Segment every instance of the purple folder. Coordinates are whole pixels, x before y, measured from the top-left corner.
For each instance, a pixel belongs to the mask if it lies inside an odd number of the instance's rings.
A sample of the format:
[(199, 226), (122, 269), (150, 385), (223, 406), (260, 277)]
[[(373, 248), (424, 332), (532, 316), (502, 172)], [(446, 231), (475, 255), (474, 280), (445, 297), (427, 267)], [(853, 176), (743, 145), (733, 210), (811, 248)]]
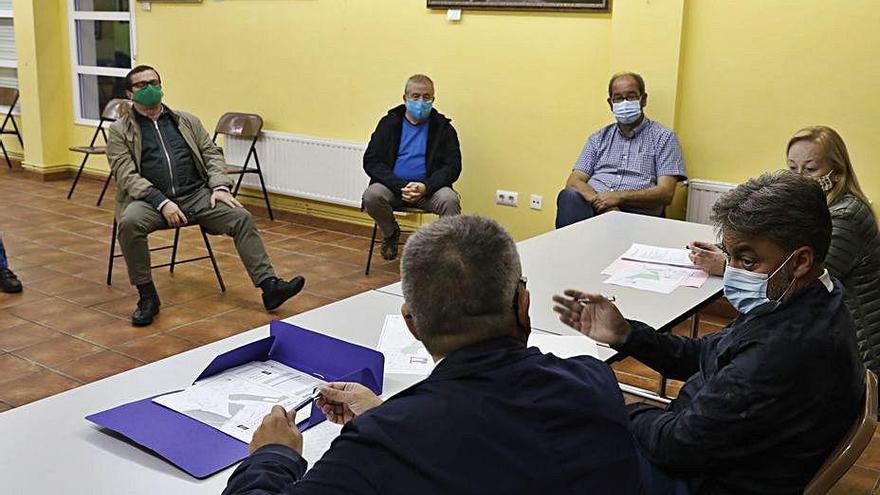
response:
[[(218, 472), (244, 459), (248, 454), (248, 445), (203, 423), (153, 402), (151, 397), (88, 416), (87, 420), (120, 434), (155, 453), (194, 477), (202, 479)], [(279, 321), (271, 321), (270, 336), (217, 356), (196, 380), (209, 377), (227, 369), (255, 361), (273, 360), (307, 373), (322, 377), (327, 381), (351, 381), (360, 383), (381, 395), (384, 364), (384, 356), (379, 352)], [(313, 404), (310, 417), (298, 426), (302, 431), (326, 419), (319, 408)]]

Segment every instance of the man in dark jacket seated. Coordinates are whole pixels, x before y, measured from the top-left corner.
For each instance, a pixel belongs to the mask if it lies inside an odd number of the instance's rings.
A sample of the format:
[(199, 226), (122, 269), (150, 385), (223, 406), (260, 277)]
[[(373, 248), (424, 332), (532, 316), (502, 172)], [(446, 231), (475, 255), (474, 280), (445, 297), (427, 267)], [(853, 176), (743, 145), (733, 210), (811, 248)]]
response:
[(424, 75), (414, 75), (408, 79), (403, 97), (404, 103), (390, 110), (380, 121), (372, 136), (364, 155), (364, 169), (370, 178), (370, 184), (363, 195), (363, 207), (375, 221), (383, 234), (381, 254), (385, 260), (396, 259), (400, 234), (399, 226), (394, 218), (393, 209), (403, 206), (422, 208), (442, 216), (457, 215), (461, 212), (459, 196), (451, 187), (461, 173), (461, 154), (457, 134), (449, 119), (432, 107), (435, 96), (433, 80)]
[[(864, 401), (864, 371), (856, 349), (853, 322), (842, 301), (842, 285), (822, 268), (830, 241), (831, 221), (823, 192), (814, 180), (787, 172), (763, 175), (739, 186), (716, 202), (713, 211), (729, 261), (724, 277), (724, 295), (741, 314), (725, 330), (697, 339), (658, 333), (644, 323), (625, 320), (615, 306), (602, 296), (573, 290), (555, 298), (562, 322), (641, 361), (670, 378), (687, 380), (679, 395), (665, 410), (645, 404), (632, 405), (629, 412), (638, 445), (651, 464), (652, 493), (772, 494), (800, 494), (853, 423)], [(571, 301), (584, 298), (591, 302), (584, 307)]]
[(301, 454), (304, 439), (278, 406), (256, 431), (251, 444), (252, 455), (235, 470), (223, 494), (426, 494), (640, 494), (639, 460), (616, 379), (607, 365), (589, 356), (562, 359), (525, 346), (531, 328), (528, 314), (529, 298), (512, 238), (494, 221), (473, 216), (443, 218), (421, 229), (407, 242), (401, 265), (405, 302), (401, 311), (413, 335), (425, 345), (437, 364), (429, 377), (383, 402), (361, 385), (336, 383), (322, 389), (320, 405), (330, 421), (346, 424), (327, 452), (309, 472)]

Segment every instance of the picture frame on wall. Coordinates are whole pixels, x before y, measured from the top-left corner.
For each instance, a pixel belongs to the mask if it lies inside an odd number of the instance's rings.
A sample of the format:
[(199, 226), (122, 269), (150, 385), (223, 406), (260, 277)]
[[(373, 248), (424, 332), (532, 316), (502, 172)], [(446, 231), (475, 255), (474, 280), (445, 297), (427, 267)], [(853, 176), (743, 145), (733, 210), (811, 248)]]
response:
[(467, 9), (500, 10), (567, 11), (586, 12), (610, 12), (611, 0), (427, 0), (427, 7), (435, 9)]

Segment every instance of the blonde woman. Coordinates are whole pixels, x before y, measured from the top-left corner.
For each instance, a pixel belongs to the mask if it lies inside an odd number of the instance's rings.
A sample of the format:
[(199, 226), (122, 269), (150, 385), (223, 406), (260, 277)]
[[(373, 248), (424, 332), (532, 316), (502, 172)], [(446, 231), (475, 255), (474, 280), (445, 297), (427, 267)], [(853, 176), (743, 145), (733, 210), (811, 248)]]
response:
[[(880, 235), (870, 202), (862, 191), (853, 169), (845, 143), (836, 131), (826, 125), (801, 129), (789, 140), (787, 148), (787, 162), (790, 170), (815, 179), (825, 192), (833, 224), (831, 244), (824, 264), (830, 274), (841, 281), (845, 288), (845, 302), (854, 319), (860, 354), (865, 365), (875, 371), (880, 371)], [(690, 247), (693, 261), (711, 274), (720, 275), (724, 273), (726, 258), (717, 246), (703, 242), (694, 242)]]

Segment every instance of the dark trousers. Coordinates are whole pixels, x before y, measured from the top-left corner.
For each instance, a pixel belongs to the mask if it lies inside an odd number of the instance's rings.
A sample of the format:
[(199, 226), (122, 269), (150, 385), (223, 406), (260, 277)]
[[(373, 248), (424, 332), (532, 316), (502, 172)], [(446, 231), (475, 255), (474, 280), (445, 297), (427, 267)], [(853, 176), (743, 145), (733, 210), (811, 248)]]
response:
[(4, 246), (2, 240), (2, 238), (0, 238), (0, 269), (3, 269), (8, 268), (8, 262)]
[(651, 495), (690, 495), (691, 491), (686, 480), (679, 478), (674, 478), (645, 458), (641, 453), (639, 456), (641, 466), (640, 467), (645, 488), (644, 493)]
[(555, 225), (557, 229), (593, 217), (595, 213), (592, 207), (578, 190), (574, 188), (568, 188), (561, 190), (557, 198), (557, 213)]

